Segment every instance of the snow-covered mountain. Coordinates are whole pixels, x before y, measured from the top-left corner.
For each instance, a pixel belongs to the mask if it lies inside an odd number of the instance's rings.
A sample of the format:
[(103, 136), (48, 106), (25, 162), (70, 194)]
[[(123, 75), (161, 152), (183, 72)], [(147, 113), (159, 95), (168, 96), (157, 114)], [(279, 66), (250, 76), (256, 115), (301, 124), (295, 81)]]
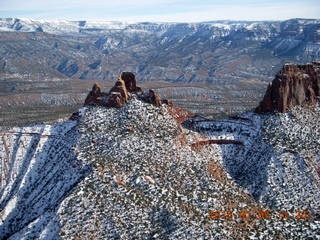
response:
[(255, 239), (319, 239), (320, 221), (320, 151), (319, 104), (312, 106), (296, 106), (286, 113), (259, 114), (248, 112), (233, 118), (215, 121), (196, 116), (184, 121), (189, 114), (184, 110), (168, 103), (157, 106), (147, 102), (137, 93), (132, 93), (128, 102), (121, 107), (89, 106), (82, 107), (71, 119), (48, 125), (44, 124), (21, 128), (1, 129), (0, 152), (1, 187), (0, 192), (1, 219), (0, 239), (91, 239)]
[(145, 78), (141, 80), (161, 80), (185, 82), (192, 82), (203, 81), (214, 82), (239, 81), (239, 79), (257, 79), (266, 81), (271, 80), (272, 76), (287, 61), (299, 62), (320, 59), (320, 20), (312, 19), (293, 19), (285, 21), (263, 21), (259, 22), (241, 21), (218, 21), (198, 23), (131, 23), (100, 21), (52, 21), (8, 18), (0, 19), (0, 73), (38, 74), (40, 67), (44, 76), (67, 77), (106, 80), (114, 79), (119, 72), (126, 66), (126, 70), (136, 72)]
[(22, 19), (14, 18), (0, 18), (0, 31), (9, 31), (32, 32), (45, 32), (53, 34), (66, 34), (79, 33), (82, 31), (90, 31), (122, 30), (126, 28), (129, 24), (124, 22), (106, 21), (78, 21), (56, 20), (35, 20), (23, 18)]
[[(235, 31), (248, 31), (255, 32), (259, 34), (256, 39), (261, 39), (263, 33), (265, 38), (270, 37), (276, 32), (280, 32), (284, 28), (292, 31), (296, 30), (303, 32), (306, 25), (312, 26), (310, 25), (320, 24), (320, 20), (316, 19), (294, 19), (286, 21), (235, 21), (225, 20), (205, 22), (195, 23), (173, 23), (149, 22), (133, 23), (127, 22), (98, 20), (80, 21), (56, 20), (35, 20), (23, 18), (0, 18), (0, 26), (1, 31), (39, 32), (45, 32), (53, 34), (87, 33), (94, 32), (102, 32), (110, 30), (130, 30), (135, 31), (158, 32), (165, 31), (170, 28), (173, 30), (177, 25), (180, 29), (179, 34), (198, 30), (204, 27), (208, 29), (212, 30), (212, 37), (225, 36)], [(292, 29), (292, 24), (299, 25), (293, 28)], [(251, 37), (254, 35), (248, 36), (246, 37)]]

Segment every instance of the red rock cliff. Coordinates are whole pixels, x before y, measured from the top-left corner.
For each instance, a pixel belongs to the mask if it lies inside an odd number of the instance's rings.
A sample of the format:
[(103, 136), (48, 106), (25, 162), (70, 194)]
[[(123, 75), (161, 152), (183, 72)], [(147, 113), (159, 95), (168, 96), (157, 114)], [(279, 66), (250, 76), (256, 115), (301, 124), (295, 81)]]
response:
[(320, 95), (320, 62), (314, 62), (311, 64), (302, 65), (288, 64), (284, 65), (281, 71), (277, 74), (275, 78), (269, 86), (263, 99), (263, 100), (255, 110), (257, 113), (274, 112), (285, 112), (289, 110), (296, 105), (313, 104), (317, 103), (317, 99)]

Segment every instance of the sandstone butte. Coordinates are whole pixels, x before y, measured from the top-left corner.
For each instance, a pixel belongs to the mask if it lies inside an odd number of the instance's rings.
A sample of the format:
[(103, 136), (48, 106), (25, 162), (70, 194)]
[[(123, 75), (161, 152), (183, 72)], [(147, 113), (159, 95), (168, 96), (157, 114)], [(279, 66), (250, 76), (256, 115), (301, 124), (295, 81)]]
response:
[(255, 108), (256, 113), (277, 112), (285, 112), (289, 110), (293, 107), (299, 105), (314, 105), (317, 101), (320, 95), (320, 62), (314, 62), (307, 64), (303, 65), (289, 64), (284, 65), (270, 85), (268, 87), (264, 97), (262, 101), (256, 109)]

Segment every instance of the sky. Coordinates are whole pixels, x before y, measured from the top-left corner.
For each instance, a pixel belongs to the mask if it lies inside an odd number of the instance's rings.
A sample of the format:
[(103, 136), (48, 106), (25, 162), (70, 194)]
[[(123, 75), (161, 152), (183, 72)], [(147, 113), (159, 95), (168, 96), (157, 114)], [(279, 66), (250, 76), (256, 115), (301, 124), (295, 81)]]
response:
[(237, 0), (138, 0), (0, 0), (0, 17), (12, 17), (51, 20), (112, 20), (134, 22), (148, 21), (155, 22), (195, 22), (215, 20), (284, 20), (292, 18), (320, 18), (320, 0)]

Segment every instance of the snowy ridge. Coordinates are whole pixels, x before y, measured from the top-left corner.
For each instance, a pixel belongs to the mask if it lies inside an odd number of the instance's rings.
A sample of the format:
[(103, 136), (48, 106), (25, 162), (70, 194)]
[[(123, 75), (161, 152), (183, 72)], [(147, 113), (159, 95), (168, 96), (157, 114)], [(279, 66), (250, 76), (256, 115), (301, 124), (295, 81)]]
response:
[[(80, 21), (56, 20), (35, 20), (24, 18), (19, 19), (17, 18), (0, 18), (0, 31), (13, 31), (30, 32), (41, 31), (53, 34), (63, 34), (99, 32), (107, 32), (111, 30), (119, 31), (120, 30), (129, 32), (142, 31), (153, 33), (163, 30), (170, 30), (170, 28), (174, 27), (181, 30), (185, 30), (195, 32), (199, 31), (203, 28), (206, 28), (216, 35), (221, 36), (226, 36), (233, 32), (250, 31), (255, 34), (254, 38), (258, 40), (262, 37), (271, 37), (280, 30), (280, 21), (218, 21), (194, 23), (153, 23), (149, 22), (135, 23), (115, 21), (98, 20)], [(300, 25), (301, 31), (303, 31), (302, 26), (310, 24), (319, 24), (320, 20), (316, 19), (300, 19), (295, 21)], [(288, 21), (287, 25), (296, 20), (292, 19)], [(289, 27), (285, 25), (282, 27)]]
[(24, 18), (19, 19), (17, 18), (0, 18), (0, 27), (1, 31), (15, 31), (28, 32), (43, 31), (48, 33), (57, 34), (62, 34), (79, 33), (82, 29), (111, 30), (118, 30), (126, 28), (129, 24), (124, 22), (108, 21), (79, 21), (57, 20), (35, 20)]

